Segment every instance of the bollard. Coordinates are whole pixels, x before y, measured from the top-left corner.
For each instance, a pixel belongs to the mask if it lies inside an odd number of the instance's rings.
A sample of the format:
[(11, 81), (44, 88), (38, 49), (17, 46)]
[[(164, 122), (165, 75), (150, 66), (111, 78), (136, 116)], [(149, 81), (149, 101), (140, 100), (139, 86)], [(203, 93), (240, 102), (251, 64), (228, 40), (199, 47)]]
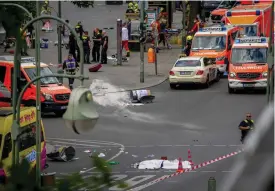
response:
[(208, 191), (216, 191), (216, 181), (214, 177), (210, 177), (208, 181)]
[(55, 177), (56, 173), (54, 172), (52, 173), (42, 173), (41, 176), (41, 186), (44, 187), (51, 187), (55, 186)]

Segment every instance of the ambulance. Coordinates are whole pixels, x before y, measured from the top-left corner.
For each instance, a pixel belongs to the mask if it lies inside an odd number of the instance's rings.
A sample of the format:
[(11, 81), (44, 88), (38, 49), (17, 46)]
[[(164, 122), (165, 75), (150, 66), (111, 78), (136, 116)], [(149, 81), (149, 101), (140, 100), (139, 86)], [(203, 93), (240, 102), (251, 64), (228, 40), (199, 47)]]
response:
[(229, 67), (228, 84), (228, 93), (234, 93), (238, 89), (266, 89), (267, 87), (268, 66), (267, 62), (268, 46), (268, 38), (264, 37), (248, 37), (246, 38), (237, 38), (234, 43), (232, 49), (231, 59)]
[(263, 3), (251, 5), (240, 5), (235, 7), (230, 10), (227, 11), (225, 15), (225, 24), (229, 24), (233, 25), (238, 26), (242, 29), (239, 31), (241, 31), (240, 35), (251, 36), (258, 36), (263, 35), (261, 36), (269, 37), (271, 24), (272, 24), (271, 13), (272, 9), (271, 7), (271, 3), (265, 2), (267, 3)]
[(234, 41), (238, 34), (239, 30), (239, 28), (234, 26), (228, 25), (212, 25), (214, 26), (201, 28), (194, 36), (192, 43), (192, 47), (191, 49), (190, 56), (206, 57), (211, 58), (215, 58), (219, 69), (219, 73), (222, 74), (226, 71), (230, 60), (231, 48)]

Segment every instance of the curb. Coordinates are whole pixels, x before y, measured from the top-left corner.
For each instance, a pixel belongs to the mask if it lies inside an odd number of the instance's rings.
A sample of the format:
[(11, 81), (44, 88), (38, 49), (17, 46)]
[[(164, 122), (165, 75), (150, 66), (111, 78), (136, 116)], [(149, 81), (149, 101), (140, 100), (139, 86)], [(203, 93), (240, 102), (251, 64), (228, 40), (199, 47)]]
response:
[(155, 87), (162, 84), (163, 83), (168, 79), (168, 76), (165, 76), (164, 79), (163, 79), (159, 81), (153, 85), (141, 86), (143, 87), (137, 88), (127, 88), (119, 91), (109, 92), (105, 92), (105, 94), (110, 94), (115, 93), (126, 92), (136, 90), (145, 89)]

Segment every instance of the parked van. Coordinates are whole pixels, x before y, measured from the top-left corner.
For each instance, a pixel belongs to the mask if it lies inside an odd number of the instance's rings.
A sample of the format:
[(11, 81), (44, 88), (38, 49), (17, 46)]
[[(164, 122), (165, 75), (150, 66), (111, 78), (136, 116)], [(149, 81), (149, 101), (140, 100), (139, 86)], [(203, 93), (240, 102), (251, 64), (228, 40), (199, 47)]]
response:
[[(20, 152), (19, 155), (21, 161), (24, 157), (30, 163), (31, 167), (35, 167), (36, 163), (36, 109), (33, 107), (22, 107), (20, 113), (20, 125), (21, 129), (18, 137), (19, 141), (19, 150)], [(13, 119), (13, 113), (11, 107), (4, 107), (0, 109), (0, 122), (1, 126), (0, 131), (0, 147), (1, 153), (0, 151), (1, 160), (5, 174), (8, 174), (8, 169), (12, 164), (12, 147), (13, 142), (11, 136), (11, 130)], [(47, 167), (46, 162), (46, 144), (44, 127), (42, 121), (41, 122), (41, 171)]]
[[(43, 113), (50, 112), (54, 112), (56, 115), (61, 116), (65, 113), (69, 100), (71, 90), (60, 83), (56, 77), (41, 78), (41, 108)], [(12, 80), (14, 64), (13, 59), (15, 58), (12, 56), (0, 56), (0, 80), (4, 85), (11, 93), (12, 89)], [(34, 57), (23, 57), (21, 61), (21, 67), (20, 72), (21, 70), (20, 87), (21, 89), (29, 82), (36, 77), (36, 65)], [(36, 87), (35, 83), (32, 83), (23, 96), (22, 103), (25, 106), (36, 106)], [(41, 63), (41, 75), (48, 75), (53, 74), (47, 64)], [(0, 107), (4, 107), (1, 104)]]
[(234, 41), (238, 34), (239, 28), (231, 25), (213, 25), (213, 26), (201, 28), (197, 33), (195, 33), (192, 43), (192, 47), (191, 49), (190, 56), (194, 56), (214, 58), (216, 59), (216, 63), (219, 68), (219, 71), (222, 75), (226, 70), (230, 60), (231, 50)]

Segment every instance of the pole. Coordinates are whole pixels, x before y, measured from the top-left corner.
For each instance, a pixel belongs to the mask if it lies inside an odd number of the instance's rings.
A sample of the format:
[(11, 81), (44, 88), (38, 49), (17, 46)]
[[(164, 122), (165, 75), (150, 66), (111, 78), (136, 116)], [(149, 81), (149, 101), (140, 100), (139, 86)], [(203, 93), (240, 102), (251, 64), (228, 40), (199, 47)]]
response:
[[(20, 80), (18, 71), (20, 71), (21, 51), (22, 41), (22, 37), (20, 31), (19, 26), (18, 26), (16, 34), (16, 44), (14, 60), (14, 67), (12, 79), (12, 96), (13, 116), (13, 123), (14, 121), (15, 123), (17, 111), (18, 112), (20, 111), (16, 110), (16, 104), (19, 92), (18, 86), (20, 86)], [(17, 161), (17, 157), (20, 156), (16, 154), (19, 148), (17, 142), (17, 136), (19, 133), (19, 129), (15, 127), (13, 127), (11, 133), (13, 142), (12, 149), (12, 163), (13, 167), (19, 160), (19, 158)]]
[(158, 37), (157, 39), (158, 35), (157, 29), (158, 28), (154, 27), (154, 47), (155, 61), (155, 75), (158, 75), (157, 62), (157, 53), (158, 49), (157, 51), (158, 47)]
[[(38, 80), (36, 83), (36, 183), (38, 188), (40, 188), (41, 184), (41, 171), (40, 173), (41, 167), (41, 129), (40, 125), (41, 117), (41, 105), (40, 101), (41, 89), (41, 80)], [(36, 76), (40, 76), (41, 75), (40, 60), (40, 22), (36, 22), (35, 35), (36, 33), (36, 39), (35, 44), (36, 42), (35, 48), (36, 68)], [(38, 1), (36, 1), (36, 9), (37, 17), (41, 16), (40, 15), (40, 2)]]
[[(140, 42), (140, 83), (144, 83), (144, 43), (142, 42)], [(143, 38), (144, 34), (144, 1), (141, 1), (140, 12), (140, 39)]]
[(184, 49), (185, 48), (186, 42), (186, 1), (184, 0), (182, 2), (182, 12), (183, 10), (182, 19), (182, 54)]
[(208, 191), (216, 191), (216, 181), (214, 177), (210, 177), (208, 181)]
[(121, 19), (117, 19), (117, 65), (122, 65), (122, 21)]
[[(58, 59), (59, 67), (62, 63), (62, 46), (61, 41), (62, 43), (61, 34), (61, 26), (63, 26), (59, 23), (57, 24), (58, 36)], [(58, 1), (58, 10), (57, 15), (60, 19), (62, 17), (61, 10), (61, 1)], [(61, 74), (65, 73), (64, 72), (62, 68), (62, 65), (61, 68), (58, 69), (58, 73)], [(63, 78), (60, 78), (58, 79), (60, 83), (63, 83)]]
[[(89, 79), (86, 77), (84, 77), (84, 68), (83, 64), (84, 56), (83, 44), (80, 38), (76, 38), (77, 42), (77, 43), (80, 48), (80, 75), (78, 76), (60, 75), (56, 74), (45, 76), (40, 76), (40, 72), (37, 77), (26, 85), (22, 90), (21, 92), (17, 94), (16, 89), (18, 83), (20, 79), (19, 76), (20, 72), (21, 56), (21, 38), (27, 27), (36, 22), (45, 19), (51, 19), (60, 22), (69, 28), (69, 29), (75, 37), (77, 37), (77, 33), (74, 30), (71, 25), (67, 23), (63, 20), (57, 17), (46, 15), (44, 16), (40, 16), (29, 21), (23, 28), (21, 32), (18, 31), (16, 35), (16, 49), (14, 59), (14, 67), (13, 84), (13, 98), (12, 102), (15, 103), (12, 108), (16, 107), (16, 111), (14, 108), (13, 121), (11, 131), (13, 143), (12, 152), (12, 161), (13, 165), (18, 164), (19, 162), (19, 149), (18, 140), (17, 138), (19, 134), (20, 122), (20, 107), (23, 95), (26, 90), (30, 85), (36, 81), (41, 79), (42, 78), (49, 77), (76, 78), (80, 80), (81, 82), (81, 86), (83, 86), (85, 79)], [(20, 94), (19, 95), (18, 99), (16, 99), (18, 94)], [(15, 74), (19, 71), (17, 75)], [(18, 70), (15, 69), (18, 68)]]

